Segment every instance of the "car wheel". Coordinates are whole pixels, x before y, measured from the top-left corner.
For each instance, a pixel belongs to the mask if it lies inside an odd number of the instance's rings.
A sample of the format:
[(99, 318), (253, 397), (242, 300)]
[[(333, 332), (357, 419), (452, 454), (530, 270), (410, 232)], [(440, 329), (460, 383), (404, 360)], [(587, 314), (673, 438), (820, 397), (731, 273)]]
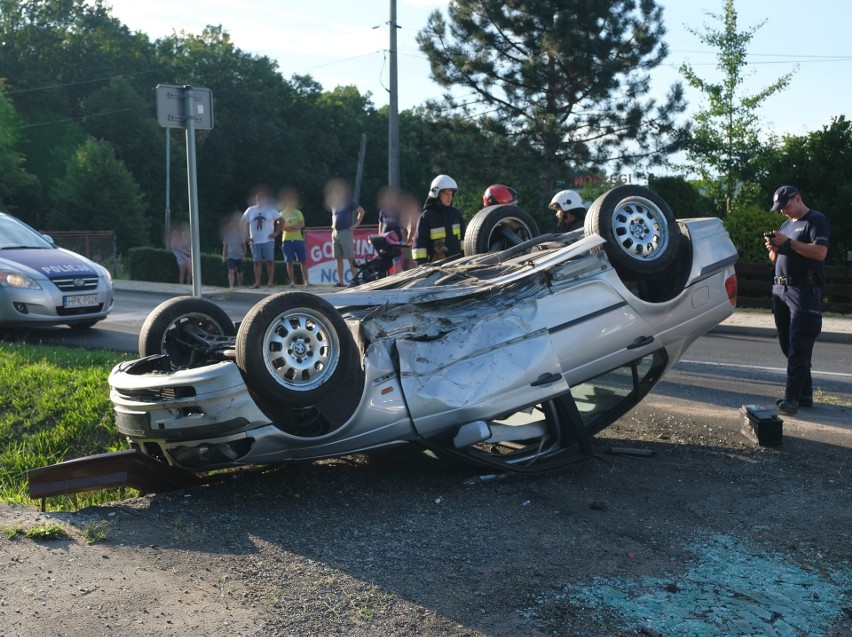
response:
[(218, 340), (222, 337), (234, 337), (236, 330), (234, 324), (226, 312), (213, 302), (199, 298), (183, 296), (173, 298), (157, 306), (149, 315), (143, 325), (139, 337), (139, 355), (143, 357), (159, 354), (167, 354), (175, 367), (183, 367), (193, 363), (198, 348), (210, 346), (212, 340)]
[(586, 216), (584, 228), (586, 235), (598, 234), (606, 240), (604, 248), (610, 261), (620, 274), (628, 276), (635, 275), (642, 276), (662, 271), (670, 265), (677, 254), (680, 233), (677, 222), (667, 203), (658, 195), (645, 187), (633, 185), (615, 187), (594, 201)]
[(492, 252), (498, 252), (512, 247), (540, 235), (539, 229), (536, 222), (528, 212), (514, 205), (498, 205), (488, 207), (481, 210), (472, 218), (466, 229), (463, 246), (465, 255), (482, 254)]
[(359, 398), (363, 388), (363, 376), (358, 348), (343, 318), (333, 306), (321, 298), (305, 292), (286, 292), (266, 298), (252, 309), (241, 323), (236, 340), (236, 359), (250, 389), (259, 396), (261, 405), (281, 405), (294, 408), (315, 406), (339, 389), (347, 395), (339, 397), (335, 394), (334, 401), (350, 402), (348, 396), (356, 394)]

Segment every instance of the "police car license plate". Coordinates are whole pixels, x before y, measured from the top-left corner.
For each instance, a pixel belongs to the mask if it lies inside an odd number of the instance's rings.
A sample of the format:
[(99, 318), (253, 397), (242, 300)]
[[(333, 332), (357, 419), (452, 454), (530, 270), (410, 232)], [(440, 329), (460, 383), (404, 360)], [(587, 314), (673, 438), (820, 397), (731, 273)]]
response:
[(64, 308), (74, 308), (94, 306), (99, 305), (99, 298), (97, 294), (93, 294), (87, 295), (64, 296)]

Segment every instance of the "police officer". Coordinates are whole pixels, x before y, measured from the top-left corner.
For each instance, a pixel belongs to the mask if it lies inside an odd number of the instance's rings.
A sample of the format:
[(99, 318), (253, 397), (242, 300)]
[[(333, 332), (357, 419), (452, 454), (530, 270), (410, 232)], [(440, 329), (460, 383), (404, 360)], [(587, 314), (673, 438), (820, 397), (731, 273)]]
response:
[(456, 181), (446, 175), (438, 175), (431, 183), (429, 193), (419, 219), (412, 249), (412, 257), (419, 264), (462, 254), (462, 239), (464, 231), (464, 220), (461, 212), (451, 204), (458, 187)]
[(794, 415), (799, 408), (813, 405), (813, 391), (811, 375), (811, 359), (815, 340), (821, 331), (822, 319), (820, 304), (824, 261), (827, 255), (829, 240), (829, 225), (825, 215), (806, 206), (797, 188), (787, 185), (776, 189), (771, 211), (780, 211), (787, 218), (778, 231), (766, 236), (765, 243), (769, 257), (776, 267), (772, 291), (772, 306), (780, 347), (787, 360), (787, 378), (784, 397), (776, 401), (780, 413)]

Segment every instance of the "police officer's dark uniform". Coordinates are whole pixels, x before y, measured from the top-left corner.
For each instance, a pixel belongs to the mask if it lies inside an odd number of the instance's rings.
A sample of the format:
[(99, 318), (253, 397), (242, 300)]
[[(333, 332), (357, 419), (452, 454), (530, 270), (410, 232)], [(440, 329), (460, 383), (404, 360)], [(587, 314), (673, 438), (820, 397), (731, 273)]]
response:
[[(829, 242), (829, 225), (826, 217), (818, 211), (806, 208), (802, 202), (805, 212), (796, 218), (788, 218), (778, 230), (777, 237), (769, 239), (767, 243), (775, 246), (775, 272), (772, 291), (772, 307), (780, 346), (787, 360), (787, 378), (784, 398), (777, 401), (780, 411), (790, 414), (796, 413), (799, 406), (811, 406), (813, 398), (813, 391), (811, 375), (811, 359), (815, 340), (821, 331), (822, 319), (820, 304), (824, 268), (822, 259), (809, 258), (798, 253), (794, 248), (793, 241), (800, 250), (802, 244), (814, 244), (827, 247)], [(773, 211), (784, 209), (791, 200), (800, 193), (793, 186), (783, 186), (776, 191)]]

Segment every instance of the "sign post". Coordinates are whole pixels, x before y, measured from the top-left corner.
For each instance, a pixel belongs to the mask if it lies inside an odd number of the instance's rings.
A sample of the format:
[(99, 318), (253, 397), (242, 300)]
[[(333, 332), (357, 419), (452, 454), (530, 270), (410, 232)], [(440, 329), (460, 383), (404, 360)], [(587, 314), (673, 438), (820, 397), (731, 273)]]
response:
[(165, 85), (157, 85), (157, 114), (159, 125), (168, 128), (184, 128), (186, 132), (187, 167), (190, 214), (192, 280), (192, 295), (197, 298), (201, 298), (201, 262), (199, 217), (197, 191), (195, 130), (209, 130), (213, 128), (212, 93), (209, 89), (200, 89), (189, 86)]

